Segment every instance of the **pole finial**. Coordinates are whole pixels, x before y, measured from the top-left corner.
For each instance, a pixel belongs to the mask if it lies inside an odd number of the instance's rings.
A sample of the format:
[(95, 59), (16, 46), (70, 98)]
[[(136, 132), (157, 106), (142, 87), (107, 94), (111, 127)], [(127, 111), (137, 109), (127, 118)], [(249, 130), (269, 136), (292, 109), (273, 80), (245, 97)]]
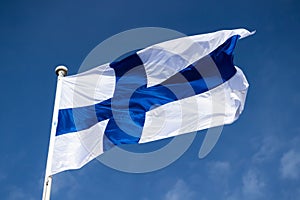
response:
[(67, 75), (68, 71), (68, 68), (66, 66), (60, 65), (55, 68), (55, 73), (56, 71), (57, 76), (62, 76), (62, 77)]

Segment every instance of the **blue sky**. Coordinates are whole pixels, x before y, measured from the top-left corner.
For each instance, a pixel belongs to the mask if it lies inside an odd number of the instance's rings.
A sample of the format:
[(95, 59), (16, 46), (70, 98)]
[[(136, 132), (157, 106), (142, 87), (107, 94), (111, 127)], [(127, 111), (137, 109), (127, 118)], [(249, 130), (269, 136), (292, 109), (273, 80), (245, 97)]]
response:
[(173, 164), (161, 170), (144, 174), (130, 174), (111, 169), (96, 161), (91, 162), (82, 169), (60, 173), (54, 177), (52, 193), (52, 199), (136, 199), (147, 200), (153, 199), (164, 200), (195, 199), (199, 200), (220, 199), (234, 200), (239, 199), (297, 199), (300, 195), (300, 136), (299, 111), (300, 93), (299, 64), (300, 4), (297, 0), (235, 1), (202, 1), (198, 0), (172, 1), (93, 1), (39, 1), (35, 0), (21, 1), (0, 1), (0, 59), (1, 63), (0, 72), (1, 104), (0, 121), (1, 125), (0, 138), (0, 193), (1, 199), (15, 200), (20, 199), (41, 199), (43, 178), (45, 169), (56, 82), (55, 67), (60, 63), (68, 66), (70, 74), (76, 74), (83, 60), (92, 49), (102, 41), (115, 34), (133, 28), (153, 26), (173, 29), (189, 35), (225, 29), (242, 27), (258, 31), (255, 35), (239, 42), (235, 52), (235, 63), (240, 66), (246, 75), (250, 84), (245, 110), (239, 120), (231, 125), (225, 126), (221, 137), (213, 151), (203, 160), (198, 159), (198, 152), (205, 133), (200, 132), (187, 152)]

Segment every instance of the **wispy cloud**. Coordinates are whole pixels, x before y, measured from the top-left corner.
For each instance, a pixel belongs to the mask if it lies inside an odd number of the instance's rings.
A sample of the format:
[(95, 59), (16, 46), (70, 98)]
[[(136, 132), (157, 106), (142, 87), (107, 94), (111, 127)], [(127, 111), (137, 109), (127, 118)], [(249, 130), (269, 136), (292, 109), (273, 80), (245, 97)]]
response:
[(266, 186), (265, 182), (258, 172), (253, 169), (250, 169), (244, 173), (242, 177), (242, 184), (237, 187), (233, 192), (228, 192), (225, 199), (228, 200), (241, 200), (239, 199), (248, 200), (253, 200), (266, 199)]
[(256, 199), (262, 196), (265, 185), (265, 184), (261, 177), (260, 178), (257, 172), (253, 170), (249, 170), (246, 174), (244, 174), (242, 181), (243, 181), (243, 185), (242, 189), (243, 195), (246, 197), (250, 197), (247, 199)]
[(208, 171), (209, 177), (218, 182), (220, 182), (224, 183), (224, 181), (226, 182), (231, 169), (231, 166), (229, 162), (227, 161), (214, 161), (209, 163), (208, 162), (207, 168), (208, 166)]
[(263, 139), (260, 143), (259, 141), (259, 147), (258, 151), (254, 154), (252, 158), (253, 162), (257, 163), (261, 163), (262, 162), (267, 161), (273, 158), (276, 153), (279, 149), (281, 145), (280, 146), (280, 141), (274, 136), (268, 136), (264, 138)]
[(23, 191), (25, 190), (19, 187), (13, 186), (8, 189), (9, 190), (8, 199), (11, 200), (24, 200), (22, 199), (30, 200), (34, 200), (35, 198), (34, 199), (28, 191)]
[[(63, 172), (63, 173), (55, 175), (52, 186), (52, 194), (55, 198), (56, 196), (58, 197), (62, 195), (66, 196), (70, 199), (74, 199), (78, 193), (76, 191), (79, 186), (80, 182), (79, 184), (76, 179), (72, 174), (71, 172)], [(68, 190), (65, 189), (67, 188)]]
[(230, 170), (230, 163), (227, 161), (215, 161), (208, 164), (208, 165), (210, 169), (211, 172), (215, 174), (215, 173), (219, 173), (219, 172), (223, 174), (226, 173), (228, 173)]
[(287, 179), (298, 179), (300, 176), (300, 152), (298, 152), (292, 149), (293, 150), (290, 150), (283, 155), (280, 162), (280, 169), (281, 177)]
[(1, 172), (0, 173), (0, 182), (4, 181), (6, 179), (7, 175)]
[(193, 198), (194, 194), (194, 193), (183, 180), (179, 179), (169, 191), (168, 191), (163, 199), (166, 200), (180, 200), (184, 199), (189, 200)]

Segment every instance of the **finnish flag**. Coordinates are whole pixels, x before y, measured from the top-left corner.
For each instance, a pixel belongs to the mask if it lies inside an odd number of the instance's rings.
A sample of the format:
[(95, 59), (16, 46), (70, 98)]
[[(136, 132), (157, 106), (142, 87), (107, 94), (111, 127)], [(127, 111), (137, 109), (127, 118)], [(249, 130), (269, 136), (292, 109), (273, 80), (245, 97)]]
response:
[(51, 175), (70, 169), (78, 169), (113, 146), (123, 144), (146, 143), (195, 131), (232, 123), (237, 119), (243, 110), (248, 87), (248, 83), (243, 73), (233, 62), (233, 53), (237, 40), (253, 34), (245, 29), (236, 29), (234, 30), (224, 30), (206, 34), (185, 37), (164, 42), (150, 46), (115, 62), (102, 65), (85, 72), (72, 76), (62, 77), (61, 90), (60, 100), (55, 127), (56, 132), (53, 147), (52, 158)]

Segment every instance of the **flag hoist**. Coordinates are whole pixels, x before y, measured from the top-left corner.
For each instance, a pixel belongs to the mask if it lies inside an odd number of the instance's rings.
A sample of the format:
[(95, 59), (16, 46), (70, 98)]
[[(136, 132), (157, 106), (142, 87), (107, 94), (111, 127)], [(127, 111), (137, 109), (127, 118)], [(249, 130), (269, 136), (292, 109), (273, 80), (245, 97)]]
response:
[(55, 139), (56, 131), (58, 120), (58, 114), (60, 101), (62, 88), (62, 77), (66, 76), (68, 71), (68, 68), (64, 66), (61, 65), (56, 67), (55, 71), (57, 76), (57, 84), (55, 98), (53, 113), (51, 128), (50, 138), (49, 143), (47, 160), (45, 176), (44, 180), (43, 193), (42, 200), (50, 200), (51, 187), (52, 183), (52, 176), (51, 171), (53, 156), (54, 145)]

